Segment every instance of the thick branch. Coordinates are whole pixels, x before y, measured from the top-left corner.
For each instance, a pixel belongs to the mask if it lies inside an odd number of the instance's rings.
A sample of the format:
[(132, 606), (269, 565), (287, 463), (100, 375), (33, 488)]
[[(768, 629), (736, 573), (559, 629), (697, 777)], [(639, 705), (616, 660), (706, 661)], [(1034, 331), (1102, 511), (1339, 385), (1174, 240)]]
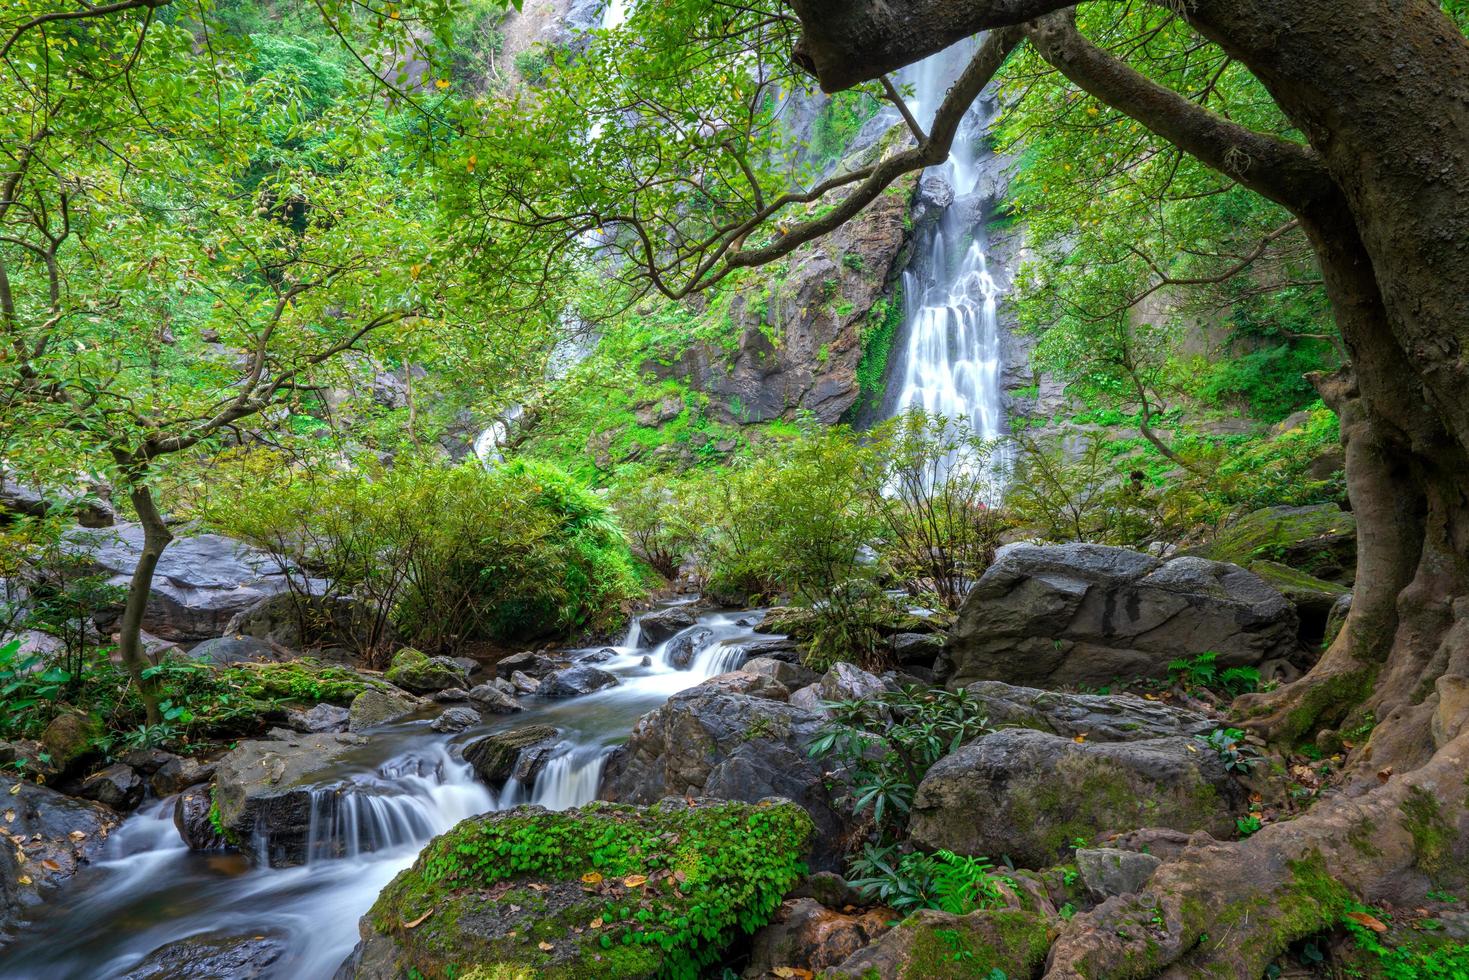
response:
[(137, 9), (152, 10), (169, 4), (172, 0), (119, 0), (116, 2), (101, 6), (82, 5), (79, 9), (66, 11), (54, 11), (39, 15), (16, 27), (4, 44), (0, 49), (0, 58), (6, 57), (14, 44), (28, 31), (50, 22), (103, 17), (116, 13)]
[(1338, 197), (1335, 186), (1316, 152), (1310, 148), (1249, 129), (1210, 112), (1176, 92), (1149, 79), (1089, 41), (1077, 30), (1072, 10), (1045, 17), (1026, 28), (1028, 38), (1046, 61), (1091, 95), (1122, 112), (1201, 161), (1299, 215), (1313, 211), (1321, 202)]
[(1073, 4), (1075, 0), (907, 0), (852, 0), (838, 4), (827, 0), (789, 0), (803, 25), (803, 35), (792, 54), (799, 67), (816, 77), (826, 92), (841, 90), (911, 64), (958, 41), (986, 30), (1015, 26)]

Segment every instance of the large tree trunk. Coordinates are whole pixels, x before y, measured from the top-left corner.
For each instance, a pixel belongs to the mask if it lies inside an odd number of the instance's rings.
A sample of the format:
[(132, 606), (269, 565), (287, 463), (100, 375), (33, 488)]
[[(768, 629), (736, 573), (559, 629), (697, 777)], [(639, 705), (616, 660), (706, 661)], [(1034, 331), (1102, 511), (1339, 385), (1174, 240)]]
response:
[(1374, 721), (1371, 738), (1349, 755), (1347, 777), (1331, 796), (1294, 821), (1272, 825), (1245, 841), (1202, 843), (1159, 869), (1141, 894), (1111, 900), (1065, 925), (1048, 963), (1047, 977), (1257, 976), (1290, 942), (1338, 922), (1347, 898), (1417, 902), (1429, 887), (1460, 889), (1469, 883), (1469, 358), (1469, 42), (1430, 0), (1161, 0), (1257, 75), (1311, 144), (1309, 153), (1214, 122), (1087, 46), (1056, 12), (1072, 5), (1064, 0), (909, 0), (853, 0), (840, 4), (791, 0), (806, 30), (797, 56), (832, 90), (919, 59), (975, 31), (1023, 22), (1042, 55), (1078, 85), (1296, 213), (1315, 247), (1351, 367), (1317, 384), (1341, 418), (1349, 494), (1359, 527), (1358, 571), (1352, 609), (1343, 630), (1313, 670), (1295, 684), (1236, 702), (1244, 723), (1288, 746), (1319, 732)]
[(145, 708), (147, 723), (152, 726), (161, 722), (155, 686), (152, 681), (142, 675), (148, 664), (143, 652), (141, 637), (142, 622), (150, 595), (153, 576), (162, 553), (173, 538), (156, 506), (149, 488), (139, 479), (130, 479), (130, 498), (144, 532), (144, 545), (131, 579), (119, 630), (119, 654), (137, 689)]

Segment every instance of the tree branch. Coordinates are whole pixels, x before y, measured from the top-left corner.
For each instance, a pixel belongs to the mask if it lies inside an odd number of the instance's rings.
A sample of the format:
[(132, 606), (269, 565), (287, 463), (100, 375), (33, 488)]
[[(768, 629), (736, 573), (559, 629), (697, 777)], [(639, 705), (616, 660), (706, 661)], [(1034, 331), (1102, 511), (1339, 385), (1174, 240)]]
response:
[(172, 0), (120, 0), (116, 2), (101, 6), (83, 5), (81, 9), (68, 11), (54, 11), (39, 15), (16, 27), (4, 44), (0, 49), (0, 58), (6, 57), (13, 46), (27, 31), (51, 22), (102, 17), (132, 9), (145, 9), (150, 12), (155, 9), (169, 4)]

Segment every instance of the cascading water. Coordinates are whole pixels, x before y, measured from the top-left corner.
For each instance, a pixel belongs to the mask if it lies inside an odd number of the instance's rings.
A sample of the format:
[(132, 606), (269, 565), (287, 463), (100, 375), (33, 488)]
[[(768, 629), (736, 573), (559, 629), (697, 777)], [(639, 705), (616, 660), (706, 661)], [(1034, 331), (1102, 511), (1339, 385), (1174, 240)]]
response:
[[(269, 867), (271, 842), (259, 839), (254, 863), (235, 853), (188, 851), (173, 824), (173, 798), (146, 805), (111, 837), (101, 861), (82, 870), (59, 898), (38, 910), (38, 919), (17, 942), (0, 951), (0, 978), (109, 978), (125, 976), (154, 950), (196, 936), (248, 937), (275, 950), (259, 976), (311, 980), (329, 978), (357, 941), (357, 922), (384, 886), (413, 860), (426, 842), (467, 817), (528, 802), (558, 810), (595, 800), (606, 758), (639, 717), (677, 692), (743, 663), (746, 644), (764, 638), (750, 629), (759, 613), (700, 615), (697, 624), (665, 642), (645, 646), (636, 620), (620, 646), (571, 653), (619, 676), (621, 685), (580, 697), (561, 700), (525, 698), (525, 710), (452, 736), (432, 733), (425, 717), (396, 722), (372, 734), (359, 757), (334, 768), (312, 791), (304, 866)], [(553, 725), (563, 734), (532, 780), (510, 782), (497, 791), (480, 784), (456, 747), (493, 731), (538, 723)]]
[[(904, 347), (895, 377), (897, 396), (889, 405), (895, 415), (916, 407), (952, 419), (965, 416), (975, 435), (990, 441), (1003, 435), (1000, 377), (1001, 341), (996, 308), (1002, 291), (988, 268), (982, 225), (984, 202), (979, 192), (976, 150), (992, 115), (982, 101), (965, 117), (948, 161), (924, 172), (924, 189), (931, 206), (942, 207), (941, 216), (918, 235), (914, 262), (901, 276), (905, 306)], [(927, 129), (944, 95), (973, 50), (973, 42), (964, 42), (934, 55), (905, 72), (903, 80), (913, 88), (910, 110)]]

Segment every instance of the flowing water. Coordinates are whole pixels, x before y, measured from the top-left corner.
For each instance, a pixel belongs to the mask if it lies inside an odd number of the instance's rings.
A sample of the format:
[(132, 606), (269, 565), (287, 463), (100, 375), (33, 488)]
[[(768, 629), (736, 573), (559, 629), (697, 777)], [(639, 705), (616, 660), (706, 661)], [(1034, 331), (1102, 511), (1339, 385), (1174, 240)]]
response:
[[(924, 172), (925, 184), (947, 184), (949, 202), (936, 222), (926, 225), (916, 240), (915, 258), (902, 277), (905, 312), (903, 351), (893, 378), (898, 395), (890, 406), (894, 415), (915, 407), (953, 419), (965, 417), (976, 436), (991, 441), (1003, 435), (1001, 388), (1001, 341), (996, 309), (1001, 292), (988, 267), (983, 221), (985, 203), (977, 192), (978, 166), (987, 152), (979, 149), (992, 114), (981, 99), (965, 118), (947, 162)], [(973, 51), (973, 42), (962, 42), (921, 62), (904, 72), (903, 81), (912, 87), (910, 110), (927, 130), (945, 93)]]
[[(677, 692), (742, 664), (746, 642), (766, 638), (751, 630), (760, 612), (705, 614), (683, 635), (693, 636), (696, 653), (686, 669), (677, 669), (667, 657), (672, 640), (652, 647), (640, 646), (641, 630), (635, 619), (627, 637), (598, 666), (619, 676), (621, 685), (568, 700), (523, 698), (527, 711), (500, 717), (455, 736), (432, 733), (427, 717), (396, 723), (374, 732), (358, 753), (315, 780), (306, 865), (271, 869), (237, 854), (188, 851), (173, 824), (173, 799), (148, 802), (113, 834), (98, 862), (82, 870), (54, 900), (38, 909), (38, 921), (0, 953), (0, 977), (82, 980), (122, 977), (159, 946), (197, 935), (267, 936), (286, 948), (266, 976), (301, 980), (330, 977), (357, 941), (357, 921), (392, 877), (410, 864), (428, 840), (469, 816), (529, 802), (558, 810), (593, 801), (608, 753), (627, 736), (638, 718)], [(486, 733), (537, 723), (557, 726), (563, 739), (530, 785), (509, 782), (497, 792), (476, 781), (457, 748)], [(591, 649), (573, 655), (605, 656)]]

